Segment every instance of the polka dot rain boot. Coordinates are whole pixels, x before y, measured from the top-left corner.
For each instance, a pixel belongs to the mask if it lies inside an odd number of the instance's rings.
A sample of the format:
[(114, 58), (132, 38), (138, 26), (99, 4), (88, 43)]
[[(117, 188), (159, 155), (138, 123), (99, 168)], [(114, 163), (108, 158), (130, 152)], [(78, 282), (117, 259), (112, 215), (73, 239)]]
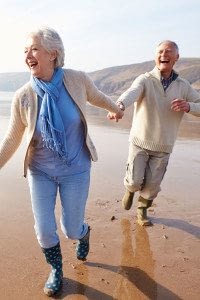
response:
[(90, 227), (88, 227), (88, 231), (86, 235), (81, 239), (78, 240), (76, 247), (76, 253), (77, 259), (85, 261), (87, 256), (89, 252), (89, 245), (90, 231)]
[(42, 252), (46, 255), (45, 256), (47, 263), (51, 265), (51, 272), (47, 281), (45, 284), (44, 289), (44, 293), (48, 296), (52, 296), (56, 294), (61, 290), (62, 286), (63, 273), (62, 268), (62, 258), (60, 246), (59, 242), (56, 246), (49, 248), (42, 248)]

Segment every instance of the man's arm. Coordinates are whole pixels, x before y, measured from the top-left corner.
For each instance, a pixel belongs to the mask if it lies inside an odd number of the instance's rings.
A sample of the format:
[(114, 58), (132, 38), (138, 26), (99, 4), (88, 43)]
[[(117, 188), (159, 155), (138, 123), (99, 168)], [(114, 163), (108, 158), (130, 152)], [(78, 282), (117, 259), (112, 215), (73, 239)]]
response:
[(189, 83), (188, 84), (188, 92), (186, 98), (187, 99), (174, 99), (171, 103), (171, 109), (177, 112), (181, 112), (180, 111), (192, 114), (193, 115), (200, 117), (200, 93), (193, 89)]
[[(138, 100), (142, 94), (144, 90), (145, 81), (145, 77), (144, 74), (142, 74), (135, 79), (130, 88), (125, 91), (118, 99), (116, 103), (121, 110), (123, 111), (128, 107)], [(116, 119), (113, 113), (109, 112), (107, 116), (110, 119)]]

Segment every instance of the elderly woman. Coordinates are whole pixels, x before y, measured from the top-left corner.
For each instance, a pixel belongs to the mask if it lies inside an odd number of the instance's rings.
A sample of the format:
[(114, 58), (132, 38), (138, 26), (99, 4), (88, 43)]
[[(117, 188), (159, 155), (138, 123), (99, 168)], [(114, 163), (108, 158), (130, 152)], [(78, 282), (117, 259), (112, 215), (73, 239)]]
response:
[(69, 238), (78, 240), (76, 248), (76, 255), (78, 259), (85, 260), (89, 250), (89, 242), (90, 228), (84, 221), (85, 207), (89, 189), (91, 160), (96, 161), (97, 157), (95, 148), (88, 134), (86, 118), (86, 102), (114, 113), (116, 120), (122, 118), (123, 112), (111, 99), (98, 90), (88, 76), (83, 72), (62, 68), (64, 64), (64, 49), (62, 41), (57, 32), (50, 28), (42, 28), (29, 34), (25, 46), (25, 61), (31, 73), (30, 81), (22, 87), (16, 91), (12, 104), (10, 125), (0, 147), (0, 169), (9, 160), (20, 144), (25, 130), (27, 131), (27, 148), (24, 160), (24, 176), (28, 175), (32, 207), (35, 223), (35, 229), (38, 241), (45, 256), (47, 263), (51, 265), (51, 272), (44, 288), (44, 292), (49, 296), (56, 294), (61, 289), (63, 276), (62, 265), (62, 258), (55, 216), (55, 208), (57, 192), (59, 191), (61, 202), (61, 228), (64, 234)]

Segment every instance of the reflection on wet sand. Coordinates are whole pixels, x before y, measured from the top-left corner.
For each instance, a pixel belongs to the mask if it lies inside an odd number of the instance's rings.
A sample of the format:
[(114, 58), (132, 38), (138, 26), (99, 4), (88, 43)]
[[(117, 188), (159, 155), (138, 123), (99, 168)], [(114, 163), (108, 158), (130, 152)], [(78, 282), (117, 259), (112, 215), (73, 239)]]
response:
[[(152, 254), (150, 247), (148, 236), (146, 229), (138, 225), (137, 224), (134, 233), (131, 229), (131, 224), (129, 220), (123, 219), (121, 222), (123, 239), (122, 244), (121, 265), (118, 272), (122, 277), (118, 280), (114, 296), (115, 299), (141, 299), (145, 295), (149, 299), (157, 299), (157, 285), (153, 278), (154, 278), (154, 262)], [(135, 241), (135, 252), (133, 249), (133, 244), (132, 237)]]
[[(123, 219), (121, 222), (123, 235), (122, 248), (121, 265), (119, 271), (118, 271), (122, 276), (121, 280), (119, 279), (116, 287), (114, 299), (120, 300), (145, 299), (157, 300), (157, 291), (159, 291), (161, 298), (159, 299), (171, 299), (176, 300), (180, 299), (179, 297), (169, 290), (163, 286), (157, 283), (154, 279), (154, 267), (155, 263), (150, 246), (148, 235), (146, 228), (136, 225), (134, 233), (131, 230), (131, 225), (129, 220)], [(133, 250), (132, 241), (132, 237), (135, 237), (135, 251)]]
[[(168, 289), (158, 283), (154, 279), (154, 267), (155, 263), (150, 246), (148, 235), (146, 228), (136, 225), (135, 230), (132, 230), (130, 221), (126, 219), (122, 219), (121, 223), (122, 231), (122, 245), (121, 262), (120, 266), (114, 266), (106, 264), (100, 264), (89, 262), (86, 263), (86, 265), (94, 267), (100, 267), (106, 270), (109, 270), (118, 274), (115, 290), (113, 292), (113, 299), (119, 300), (148, 299), (154, 300), (158, 299), (158, 289), (159, 291), (159, 299), (166, 299), (181, 300), (181, 298), (176, 295)], [(99, 299), (98, 296), (94, 293), (94, 299)], [(133, 248), (133, 244), (135, 244), (135, 251)], [(107, 299), (106, 297), (101, 299)]]
[(58, 295), (55, 299), (65, 299), (65, 297), (69, 296), (70, 298), (68, 299), (72, 299), (79, 300), (77, 299), (98, 300), (112, 300), (113, 298), (105, 293), (96, 289), (91, 287), (86, 283), (85, 284), (80, 282), (80, 279), (77, 279), (77, 281), (67, 278), (68, 279), (64, 278), (63, 282), (63, 286), (62, 295)]

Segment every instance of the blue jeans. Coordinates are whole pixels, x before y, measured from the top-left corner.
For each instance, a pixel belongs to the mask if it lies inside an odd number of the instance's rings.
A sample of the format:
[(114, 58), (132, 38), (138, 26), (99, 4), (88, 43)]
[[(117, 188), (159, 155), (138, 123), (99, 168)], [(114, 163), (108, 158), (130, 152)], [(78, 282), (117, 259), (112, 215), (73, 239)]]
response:
[(41, 247), (48, 248), (55, 246), (59, 241), (59, 237), (57, 233), (57, 227), (55, 213), (55, 209), (57, 193), (59, 192), (61, 203), (61, 219), (60, 217), (61, 228), (66, 237), (73, 239), (80, 239), (85, 236), (88, 230), (88, 225), (84, 222), (85, 208), (89, 190), (90, 176), (90, 170), (84, 172), (66, 176), (60, 176), (52, 177), (37, 169), (32, 168), (32, 169), (28, 171), (28, 178), (30, 190), (32, 207), (35, 223), (35, 230), (38, 241)]

